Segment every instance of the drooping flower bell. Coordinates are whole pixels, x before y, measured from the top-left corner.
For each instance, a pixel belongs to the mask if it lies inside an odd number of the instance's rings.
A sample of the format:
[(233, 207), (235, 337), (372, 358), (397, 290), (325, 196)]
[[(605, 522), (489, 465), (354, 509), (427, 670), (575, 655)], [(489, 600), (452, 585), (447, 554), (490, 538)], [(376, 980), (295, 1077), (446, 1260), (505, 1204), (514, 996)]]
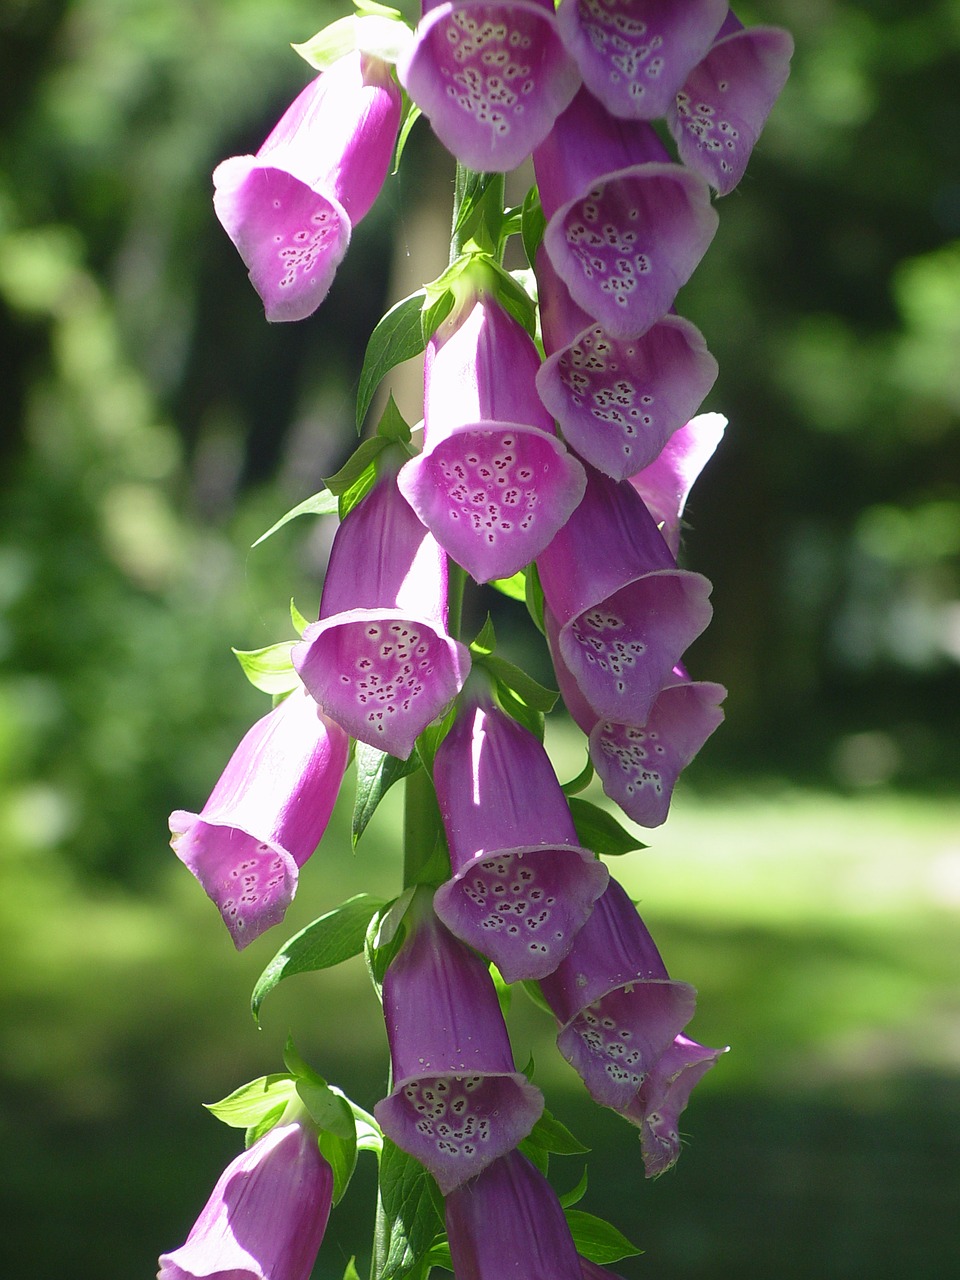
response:
[(218, 218), (241, 254), (270, 321), (296, 321), (311, 315), (324, 299), (348, 247), (353, 226), (370, 210), (388, 172), (400, 122), (401, 95), (386, 61), (354, 50), (315, 78), (295, 100), (255, 155), (236, 156), (222, 162), (214, 173), (214, 205)]
[(327, 714), (360, 741), (401, 758), (409, 757), (416, 738), (458, 693), (470, 668), (469, 651), (447, 633), (447, 561), (444, 553), (396, 488), (396, 459), (381, 455), (383, 465), (376, 485), (340, 524), (334, 539), (322, 592), (319, 620), (307, 626), (291, 657), (306, 687)]
[(410, 930), (383, 981), (383, 1006), (391, 1054), (393, 1091), (373, 1109), (384, 1132), (432, 1173), (446, 1195), (514, 1148), (530, 1131), (544, 1109), (542, 1093), (516, 1070), (496, 991), (486, 964), (447, 931), (430, 908), (429, 894), (421, 890), (403, 919)]
[(666, 315), (638, 338), (616, 339), (577, 305), (556, 273), (542, 244), (536, 263), (544, 347), (547, 356), (535, 379), (542, 402), (558, 421), (565, 439), (584, 459), (614, 479), (623, 480), (654, 461), (674, 433), (692, 417), (717, 376), (717, 365), (697, 327), (677, 315)]
[(277, 1124), (226, 1168), (182, 1247), (161, 1256), (158, 1280), (210, 1280), (214, 1277), (229, 1277), (233, 1280), (309, 1280), (328, 1220), (333, 1194), (333, 1171), (318, 1149), (317, 1134), (307, 1123), (294, 1122)]
[(546, 752), (535, 736), (503, 712), (476, 676), (465, 692), (457, 719), (436, 753), (433, 778), (449, 847), (453, 878), (435, 892), (435, 909), (453, 933), (495, 961), (507, 982), (540, 977), (552, 972), (567, 953), (609, 879), (605, 866), (579, 844), (570, 812)]
[(726, 1050), (705, 1047), (680, 1034), (652, 1067), (633, 1100), (622, 1113), (640, 1129), (641, 1150), (647, 1178), (657, 1176), (675, 1164), (680, 1155), (679, 1116), (687, 1106), (692, 1089)]
[(442, 144), (464, 165), (472, 170), (505, 172), (518, 166), (545, 137), (558, 113), (567, 106), (579, 86), (580, 76), (557, 32), (552, 0), (509, 0), (495, 4), (485, 0), (423, 0), (423, 16), (410, 49), (398, 63), (398, 77), (414, 103), (425, 113)]
[(673, 434), (655, 460), (630, 477), (630, 483), (642, 499), (674, 556), (679, 553), (681, 521), (692, 486), (718, 446), (728, 421), (719, 413), (704, 413), (693, 418)]
[(694, 1015), (696, 992), (689, 984), (671, 980), (654, 942), (620, 883), (612, 879), (575, 941), (572, 950), (553, 974), (541, 980), (541, 992), (557, 1018), (560, 1028), (557, 1040), (559, 1050), (582, 1077), (593, 1099), (620, 1112), (627, 1111), (651, 1069)]
[(170, 815), (171, 843), (179, 859), (191, 871), (218, 908), (238, 950), (281, 921), (296, 892), (299, 868), (311, 857), (326, 828), (347, 763), (349, 740), (342, 728), (324, 715), (302, 688), (295, 691), (245, 734), (199, 815), (179, 810)]
[(715, 234), (719, 219), (711, 203), (708, 184), (698, 173), (674, 163), (650, 124), (623, 120), (611, 115), (583, 88), (533, 155), (546, 226), (543, 243), (555, 269), (577, 303), (611, 335), (624, 338), (641, 335), (669, 311), (680, 287), (689, 279)]
[(445, 1221), (456, 1280), (583, 1280), (584, 1272), (558, 1197), (544, 1176), (518, 1151), (498, 1159), (476, 1179), (446, 1196)]
[(540, 357), (530, 335), (491, 297), (482, 292), (470, 295), (428, 343), (424, 376), (424, 450), (401, 471), (398, 485), (418, 515), (449, 554), (479, 582), (513, 576), (543, 550), (580, 501), (586, 484), (583, 469), (555, 436), (553, 420), (541, 402), (535, 384)]
[(769, 114), (788, 77), (794, 45), (791, 34), (781, 28), (762, 26), (745, 29), (731, 10), (706, 56), (693, 68), (666, 114), (667, 124), (677, 144), (681, 161), (703, 175), (721, 196), (730, 192), (739, 182)]
[(677, 568), (676, 562), (638, 493), (626, 482), (617, 483), (589, 466), (585, 498), (536, 563), (547, 606), (556, 623), (556, 642), (564, 663), (594, 713), (617, 723), (644, 724), (658, 692), (664, 687), (684, 651), (708, 624), (711, 616), (709, 581), (701, 575)]
[(652, 119), (663, 116), (689, 70), (705, 55), (727, 12), (726, 0), (592, 0), (561, 0), (556, 17), (561, 36), (577, 63), (587, 87), (612, 114), (625, 118)]

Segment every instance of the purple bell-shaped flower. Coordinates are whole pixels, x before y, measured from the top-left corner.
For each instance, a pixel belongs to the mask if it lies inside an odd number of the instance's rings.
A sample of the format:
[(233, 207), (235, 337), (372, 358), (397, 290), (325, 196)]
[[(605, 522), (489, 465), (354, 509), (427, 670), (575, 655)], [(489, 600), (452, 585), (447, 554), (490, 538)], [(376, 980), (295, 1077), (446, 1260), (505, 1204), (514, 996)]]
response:
[(580, 76), (557, 31), (552, 0), (510, 0), (496, 4), (485, 0), (450, 0), (446, 3), (424, 0), (423, 15), (410, 48), (398, 64), (398, 76), (413, 102), (424, 112), (441, 142), (464, 165), (473, 170), (505, 172), (518, 166), (547, 135), (557, 115), (568, 105), (580, 83)]
[(710, 582), (701, 575), (680, 569), (638, 494), (627, 482), (616, 482), (589, 467), (587, 490), (582, 502), (537, 562), (547, 607), (556, 621), (556, 647), (579, 690), (596, 715), (619, 723), (644, 724), (659, 690), (668, 682), (684, 651), (708, 624), (712, 612), (709, 602)]
[(171, 843), (179, 859), (192, 872), (217, 907), (238, 950), (283, 918), (296, 892), (299, 868), (311, 857), (326, 828), (347, 764), (349, 740), (342, 728), (322, 714), (314, 700), (298, 688), (245, 734), (199, 815), (179, 810), (170, 815)]
[(613, 115), (635, 119), (652, 119), (663, 116), (690, 69), (705, 55), (727, 12), (726, 0), (604, 0), (560, 0), (556, 19), (562, 38), (579, 66), (585, 84)]
[(690, 985), (670, 979), (655, 944), (623, 888), (613, 879), (577, 936), (572, 949), (553, 974), (541, 980), (541, 991), (560, 1024), (557, 1047), (580, 1075), (595, 1101), (624, 1113), (658, 1060), (694, 1015), (696, 992)]
[(583, 1280), (584, 1272), (559, 1200), (546, 1178), (523, 1156), (514, 1151), (494, 1163), (476, 1179), (447, 1196), (445, 1204), (446, 1227), (456, 1280)]
[(222, 162), (214, 172), (214, 206), (218, 217), (243, 258), (270, 321), (296, 321), (311, 315), (325, 298), (349, 243), (352, 227), (364, 217), (378, 195), (389, 168), (400, 122), (401, 95), (386, 61), (356, 51), (341, 58), (307, 86), (289, 108), (255, 155), (236, 156)]
[(427, 347), (424, 380), (424, 450), (400, 471), (399, 488), (444, 549), (479, 582), (511, 576), (532, 561), (544, 549), (580, 501), (586, 484), (583, 469), (555, 435), (553, 420), (540, 401), (535, 384), (540, 357), (530, 336), (494, 299), (481, 293), (435, 335)]
[(690, 491), (703, 468), (712, 456), (723, 436), (727, 421), (723, 415), (716, 413), (704, 413), (693, 418), (673, 434), (655, 460), (630, 477), (630, 483), (640, 496), (674, 556), (679, 553), (681, 520)]
[(706, 181), (697, 173), (673, 162), (651, 125), (641, 122), (626, 122), (611, 115), (585, 89), (580, 91), (533, 156), (546, 225), (543, 243), (555, 269), (580, 307), (614, 336), (625, 338), (641, 335), (670, 310), (680, 287), (688, 280), (714, 237), (718, 223)]
[(328, 1220), (333, 1196), (333, 1172), (318, 1149), (317, 1134), (308, 1124), (294, 1122), (277, 1124), (232, 1162), (223, 1173), (182, 1247), (161, 1256), (158, 1280), (210, 1280), (214, 1277), (229, 1277), (233, 1280), (309, 1280)]
[(707, 1048), (679, 1034), (651, 1069), (636, 1095), (622, 1114), (640, 1128), (641, 1150), (647, 1178), (657, 1176), (672, 1166), (680, 1156), (679, 1116), (687, 1106), (692, 1089), (726, 1050)]
[(470, 690), (454, 724), (436, 753), (433, 777), (449, 846), (453, 878), (435, 892), (436, 912), (457, 936), (494, 960), (507, 982), (540, 977), (552, 972), (568, 951), (608, 881), (607, 868), (579, 844), (569, 809), (544, 747), (529, 731), (505, 714), (477, 683)]
[(511, 1150), (528, 1134), (543, 1111), (543, 1095), (516, 1069), (493, 981), (484, 962), (449, 933), (430, 908), (428, 895), (421, 892), (404, 918), (410, 931), (383, 979), (383, 1006), (391, 1052), (393, 1091), (373, 1109), (384, 1133), (431, 1171), (444, 1195), (451, 1192)]
[(765, 26), (746, 29), (731, 11), (707, 55), (693, 68), (666, 114), (668, 127), (677, 144), (681, 161), (703, 175), (721, 196), (729, 193), (740, 181), (752, 151), (769, 114), (788, 77), (794, 45), (792, 36), (783, 29)]
[(398, 491), (395, 474), (387, 464), (373, 488), (340, 524), (334, 539), (322, 594), (319, 620), (305, 628), (301, 641), (292, 649), (292, 660), (306, 687), (326, 713), (358, 740), (403, 759), (409, 756), (417, 736), (448, 706), (460, 689), (471, 665), (467, 649), (447, 633), (447, 563), (445, 554)]
[(673, 434), (692, 417), (717, 376), (717, 365), (697, 327), (677, 315), (665, 315), (638, 338), (614, 338), (574, 302), (541, 245), (537, 255), (537, 274), (544, 346), (547, 357), (537, 375), (537, 386), (542, 402), (558, 421), (567, 442), (588, 462), (616, 480), (623, 480), (654, 461)]

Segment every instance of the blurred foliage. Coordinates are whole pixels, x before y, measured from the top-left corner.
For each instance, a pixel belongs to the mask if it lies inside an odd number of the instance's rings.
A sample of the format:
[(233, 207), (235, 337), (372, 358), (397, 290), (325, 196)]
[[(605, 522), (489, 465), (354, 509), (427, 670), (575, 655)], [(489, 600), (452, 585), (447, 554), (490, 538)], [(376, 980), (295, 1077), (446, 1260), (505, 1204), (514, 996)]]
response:
[[(451, 196), (452, 176), (421, 122), (398, 175), (360, 229), (321, 312), (303, 324), (267, 326), (241, 263), (211, 214), (209, 173), (223, 156), (255, 149), (310, 73), (289, 49), (343, 10), (334, 0), (3, 0), (0, 6), (0, 837), (4, 1113), (0, 1131), (19, 1156), (0, 1183), (18, 1224), (13, 1270), (45, 1278), (65, 1271), (57, 1223), (103, 1247), (67, 1264), (72, 1277), (147, 1274), (158, 1230), (199, 1201), (233, 1141), (213, 1130), (193, 1149), (198, 1087), (209, 1099), (277, 1063), (284, 1004), (269, 1042), (252, 1040), (243, 997), (274, 942), (237, 964), (204, 900), (165, 847), (167, 812), (200, 805), (236, 739), (265, 707), (229, 654), (291, 636), (287, 601), (315, 608), (330, 534), (329, 521), (297, 521), (251, 553), (253, 540), (340, 464), (354, 442), (352, 401), (366, 340), (407, 261), (446, 257), (442, 237), (424, 251), (423, 208)], [(739, 16), (789, 26), (798, 41), (793, 73), (740, 188), (723, 201), (717, 242), (678, 301), (720, 361), (721, 377), (704, 408), (726, 412), (732, 425), (689, 506), (685, 559), (715, 580), (715, 620), (692, 652), (693, 674), (729, 685), (728, 722), (707, 747), (681, 797), (715, 797), (676, 831), (701, 857), (672, 881), (651, 862), (637, 892), (662, 901), (682, 976), (700, 977), (710, 1036), (741, 1045), (706, 1086), (683, 1182), (653, 1187), (636, 1234), (657, 1257), (658, 1276), (902, 1275), (921, 1228), (936, 1271), (936, 1217), (947, 1203), (947, 1133), (957, 1117), (955, 976), (921, 997), (949, 943), (946, 917), (902, 880), (913, 845), (933, 841), (928, 884), (956, 910), (956, 812), (945, 802), (864, 809), (816, 798), (801, 814), (778, 791), (764, 810), (725, 797), (748, 776), (777, 774), (870, 798), (887, 782), (928, 795), (955, 782), (960, 762), (960, 26), (959, 0), (757, 0)], [(306, 1035), (332, 1077), (374, 1100), (381, 1070), (374, 1012)], [(375, 836), (369, 862), (310, 866), (322, 910), (365, 886), (371, 864), (393, 881)], [(853, 916), (876, 889), (878, 846), (895, 888), (870, 927), (859, 930), (814, 907), (817, 891)], [(595, 1144), (618, 1169), (623, 1132), (603, 1120)], [(361, 1006), (359, 969), (334, 983), (331, 996)], [(841, 884), (834, 862), (861, 838), (867, 851)], [(607, 1188), (623, 1213), (636, 1213), (633, 1179)], [(346, 852), (349, 821), (341, 813), (326, 842)], [(317, 914), (317, 898), (290, 913), (293, 928)], [(769, 1215), (780, 1215), (790, 1248), (769, 1237)], [(717, 1194), (716, 1168), (728, 1162), (738, 1174)]]

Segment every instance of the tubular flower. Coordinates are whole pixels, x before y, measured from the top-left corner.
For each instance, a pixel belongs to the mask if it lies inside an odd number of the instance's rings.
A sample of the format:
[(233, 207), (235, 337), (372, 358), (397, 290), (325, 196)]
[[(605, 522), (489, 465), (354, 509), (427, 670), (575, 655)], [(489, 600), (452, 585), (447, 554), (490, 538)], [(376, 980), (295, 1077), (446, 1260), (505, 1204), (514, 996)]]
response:
[(694, 1014), (696, 992), (689, 984), (671, 980), (653, 940), (622, 887), (613, 879), (578, 936), (570, 953), (553, 974), (541, 980), (541, 991), (560, 1024), (557, 1047), (580, 1075), (595, 1101), (624, 1113), (656, 1063)]
[(307, 626), (291, 657), (308, 691), (326, 713), (358, 740), (402, 758), (409, 756), (417, 736), (457, 696), (471, 664), (466, 648), (447, 634), (447, 563), (444, 553), (398, 492), (395, 473), (385, 473), (338, 527), (327, 568), (318, 621)]
[(706, 413), (693, 418), (673, 434), (655, 460), (630, 478), (630, 484), (639, 494), (674, 556), (679, 552), (681, 522), (687, 499), (694, 483), (718, 446), (727, 424), (727, 419), (719, 413)]
[(585, 486), (584, 470), (556, 437), (552, 418), (538, 398), (536, 384), (539, 356), (532, 339), (494, 300), (482, 295), (448, 328), (433, 336), (426, 351), (424, 383), (424, 452), (403, 467), (398, 484), (418, 515), (448, 553), (478, 581), (512, 576), (543, 550), (582, 498)]
[(579, 306), (617, 338), (640, 336), (669, 311), (680, 287), (688, 280), (714, 237), (719, 221), (705, 179), (672, 160), (650, 124), (623, 121), (609, 114), (585, 89), (580, 91), (533, 156), (546, 226), (543, 242), (554, 268)]
[(675, 0), (560, 0), (557, 16), (558, 27), (564, 42), (577, 63), (587, 88), (616, 117), (651, 119), (663, 116), (689, 70), (704, 56), (723, 21), (727, 8), (726, 0), (687, 0), (679, 5)]
[(453, 878), (435, 892), (435, 909), (451, 931), (494, 961), (508, 982), (539, 977), (552, 972), (570, 947), (608, 881), (608, 870), (579, 843), (569, 809), (546, 752), (534, 736), (504, 713), (488, 694), (477, 693), (466, 699), (457, 719), (436, 753), (434, 779), (450, 852)]
[(445, 1206), (446, 1227), (456, 1280), (551, 1280), (582, 1280), (581, 1262), (557, 1196), (544, 1176), (518, 1152), (512, 1152), (494, 1163), (477, 1178), (447, 1196)]
[(214, 206), (218, 217), (243, 258), (270, 321), (296, 321), (311, 315), (325, 298), (349, 243), (352, 227), (364, 217), (378, 195), (389, 168), (400, 121), (401, 94), (385, 61), (357, 52), (346, 55), (310, 83), (288, 109), (255, 156), (236, 156), (222, 162), (214, 172)]
[(318, 1149), (316, 1133), (308, 1126), (297, 1122), (276, 1125), (226, 1168), (182, 1247), (160, 1257), (158, 1280), (211, 1280), (228, 1277), (232, 1280), (309, 1280), (325, 1230), (332, 1202), (333, 1173)]
[(583, 501), (537, 562), (546, 603), (557, 624), (556, 648), (583, 697), (596, 714), (619, 723), (644, 724), (658, 692), (663, 688), (684, 651), (708, 624), (712, 612), (709, 603), (710, 582), (701, 575), (679, 569), (641, 498), (627, 482), (617, 483), (589, 467), (587, 490)]
[(239, 950), (282, 919), (296, 892), (299, 868), (311, 857), (326, 828), (347, 763), (348, 734), (321, 713), (313, 699), (299, 688), (247, 731), (199, 815), (176, 810), (169, 818), (173, 849), (216, 905)]
[(543, 1095), (515, 1067), (497, 995), (486, 964), (448, 932), (421, 898), (405, 916), (411, 930), (383, 978), (383, 1002), (395, 1085), (390, 1095), (375, 1106), (375, 1116), (386, 1134), (433, 1173), (443, 1194), (448, 1194), (512, 1149), (528, 1134), (543, 1111)]
[(657, 1176), (675, 1164), (680, 1155), (680, 1140), (677, 1126), (679, 1116), (687, 1106), (692, 1089), (726, 1050), (707, 1048), (679, 1034), (652, 1068), (636, 1095), (623, 1114), (640, 1128), (641, 1150), (647, 1178)]
[(542, 246), (537, 253), (537, 275), (546, 360), (537, 373), (537, 387), (543, 403), (559, 423), (566, 441), (588, 462), (616, 480), (623, 480), (654, 461), (671, 436), (693, 415), (716, 378), (718, 367), (697, 327), (677, 315), (666, 315), (638, 338), (617, 339), (578, 307), (560, 280)]
[(474, 170), (505, 172), (518, 166), (548, 133), (557, 115), (569, 104), (581, 79), (557, 32), (552, 0), (512, 0), (506, 3), (488, 3), (483, 0), (455, 0), (445, 3), (423, 0), (423, 16), (410, 49), (398, 64), (398, 76), (413, 102), (425, 113), (442, 144), (463, 164)]
[(702, 174), (721, 196), (729, 193), (740, 181), (752, 151), (769, 114), (788, 77), (794, 45), (791, 35), (783, 29), (763, 26), (746, 29), (730, 11), (707, 55), (693, 68), (666, 114), (667, 124), (677, 144), (681, 161)]

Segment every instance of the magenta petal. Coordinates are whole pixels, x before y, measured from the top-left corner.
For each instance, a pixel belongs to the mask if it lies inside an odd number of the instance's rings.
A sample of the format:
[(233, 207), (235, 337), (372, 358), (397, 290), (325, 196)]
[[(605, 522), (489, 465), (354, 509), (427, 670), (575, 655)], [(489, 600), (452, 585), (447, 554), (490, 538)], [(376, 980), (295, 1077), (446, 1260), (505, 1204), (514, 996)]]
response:
[(723, 720), (720, 704), (727, 694), (722, 685), (705, 682), (685, 682), (666, 687), (658, 694), (648, 717), (642, 726), (620, 724), (601, 719), (590, 734), (590, 755), (606, 794), (617, 802), (627, 815), (643, 827), (660, 826), (667, 817), (674, 785), (679, 775)]
[(516, 1151), (492, 1164), (477, 1180), (466, 1184), (446, 1197), (445, 1219), (456, 1280), (570, 1280), (583, 1280), (580, 1261), (557, 1196), (543, 1175)]
[(263, 301), (268, 321), (297, 321), (311, 315), (325, 298), (349, 244), (352, 225), (341, 205), (328, 193), (314, 189), (282, 169), (263, 164), (251, 156), (237, 156), (223, 162), (214, 172), (214, 205), (218, 217), (246, 264), (251, 281)]
[(581, 500), (586, 484), (582, 468), (555, 436), (533, 426), (489, 422), (466, 425), (449, 433), (404, 466), (399, 478), (399, 487), (419, 517), (452, 558), (480, 582), (511, 576), (531, 562), (546, 547)]
[(315, 1132), (294, 1122), (274, 1127), (227, 1166), (182, 1247), (160, 1257), (158, 1280), (211, 1280), (215, 1277), (233, 1280), (309, 1280), (323, 1236), (332, 1203), (333, 1173), (319, 1151)]
[(723, 414), (705, 413), (692, 419), (672, 435), (656, 459), (630, 478), (630, 484), (637, 491), (660, 530), (674, 556), (678, 555), (680, 539), (680, 520), (693, 485), (722, 438), (727, 421)]
[(489, 701), (466, 706), (436, 753), (434, 778), (451, 857), (453, 878), (435, 892), (435, 909), (453, 933), (495, 961), (507, 982), (541, 977), (553, 971), (567, 953), (609, 879), (606, 868), (590, 852), (579, 845), (566, 801), (543, 747), (536, 738)]
[(687, 1106), (692, 1089), (726, 1050), (707, 1048), (679, 1034), (674, 1043), (661, 1055), (631, 1103), (622, 1113), (640, 1129), (642, 1156), (647, 1177), (657, 1176), (672, 1166), (680, 1156), (679, 1116)]
[(516, 1072), (496, 992), (486, 964), (455, 939), (431, 913), (416, 922), (384, 978), (383, 999), (395, 1085), (390, 1095), (375, 1106), (375, 1116), (386, 1134), (429, 1169), (446, 1195), (516, 1146), (530, 1131), (543, 1110), (543, 1097), (522, 1073)]
[(622, 887), (612, 879), (575, 941), (573, 948), (552, 975), (541, 980), (541, 991), (561, 1025), (558, 1041), (560, 1051), (582, 1076), (590, 1094), (600, 1103), (621, 1110), (628, 1106), (651, 1068), (694, 1014), (696, 992), (688, 984), (670, 980), (656, 946)]
[(728, 9), (724, 0), (642, 0), (561, 0), (557, 15), (558, 29), (581, 71), (585, 84), (613, 115), (628, 118), (654, 119), (663, 115), (689, 70), (704, 56), (717, 33)]
[(671, 435), (690, 418), (716, 379), (717, 366), (696, 326), (677, 316), (665, 316), (637, 339), (615, 339), (598, 324), (586, 328), (567, 345), (546, 358), (536, 381), (542, 399), (559, 423), (566, 440), (585, 459), (613, 478), (623, 480), (656, 459)]
[(667, 113), (667, 124), (676, 141), (681, 160), (703, 175), (721, 196), (730, 192), (739, 182), (767, 118), (788, 77), (794, 45), (789, 32), (772, 26), (738, 30), (718, 40), (704, 59), (693, 69)]
[(529, 0), (492, 4), (477, 0), (456, 0), (430, 7), (417, 28), (414, 45), (398, 65), (399, 78), (413, 101), (424, 112), (442, 143), (464, 166), (479, 171), (507, 171), (519, 165), (548, 132), (557, 114), (568, 105), (581, 79), (557, 32), (552, 4)]
[(312, 698), (298, 689), (246, 733), (199, 815), (178, 811), (170, 816), (173, 849), (218, 908), (239, 950), (282, 919), (297, 890), (298, 870), (313, 853), (327, 825), (347, 763), (349, 741), (340, 726), (323, 717)]

